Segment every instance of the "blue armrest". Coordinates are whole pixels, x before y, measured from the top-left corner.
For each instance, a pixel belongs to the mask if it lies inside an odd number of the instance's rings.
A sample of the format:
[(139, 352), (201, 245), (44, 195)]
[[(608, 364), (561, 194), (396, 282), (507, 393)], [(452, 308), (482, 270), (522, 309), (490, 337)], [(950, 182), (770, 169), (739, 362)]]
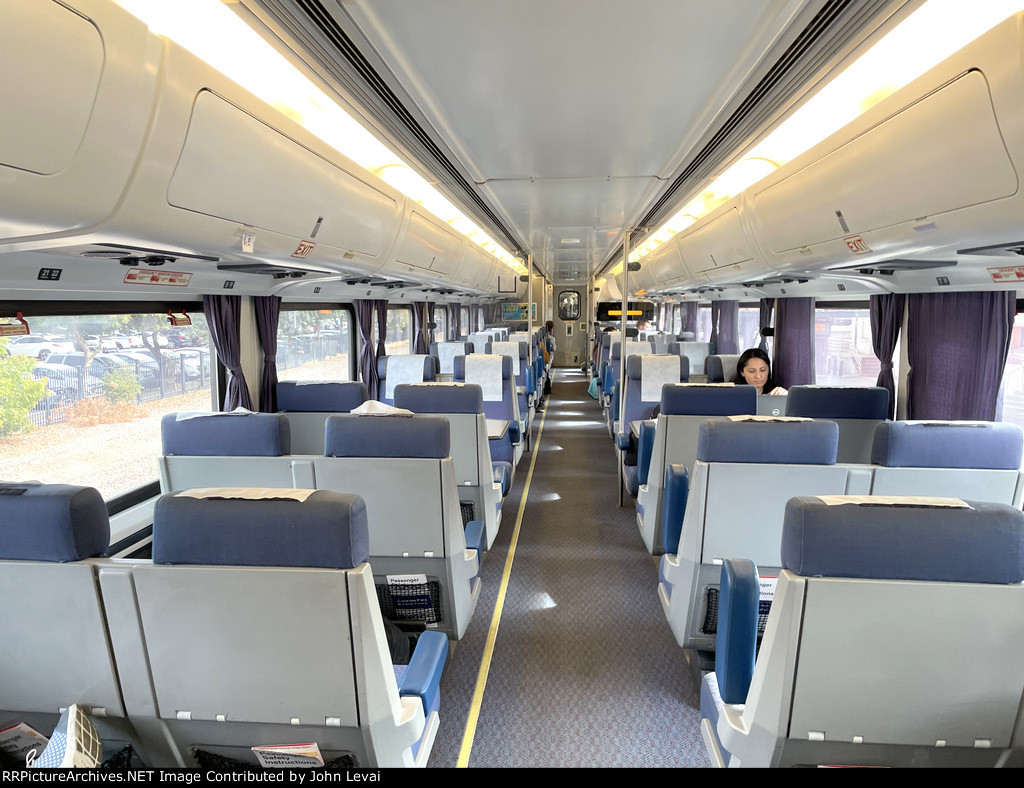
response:
[(485, 549), (486, 542), (484, 537), (485, 531), (483, 521), (475, 520), (467, 523), (465, 527), (465, 538), (467, 548), (477, 550), (481, 557)]
[(508, 467), (504, 464), (492, 464), (492, 476), (493, 482), (501, 484), (501, 491), (502, 497), (506, 496), (508, 492), (509, 482), (509, 478)]
[(688, 495), (688, 473), (684, 464), (670, 464), (665, 471), (665, 483), (663, 496), (662, 519), (662, 540), (666, 554), (674, 554), (678, 552), (682, 523)]
[(399, 689), (400, 695), (421, 697), (425, 715), (435, 712), (439, 709), (439, 684), (448, 653), (448, 637), (442, 633), (434, 631), (425, 631), (420, 635)]
[(745, 703), (755, 664), (760, 591), (758, 572), (753, 562), (745, 559), (724, 559), (722, 567), (720, 586), (715, 659), (715, 670), (722, 702), (730, 704), (740, 704)]
[(630, 441), (630, 434), (627, 432), (620, 432), (615, 435), (616, 447), (621, 451), (626, 451), (629, 449)]
[(529, 396), (534, 394), (536, 390), (536, 382), (535, 371), (533, 367), (527, 366), (525, 369), (526, 393)]
[(638, 441), (638, 455), (637, 459), (639, 484), (643, 485), (647, 484), (651, 459), (653, 452), (653, 445), (655, 436), (656, 428), (653, 424), (642, 423), (640, 429), (640, 433)]
[(521, 440), (521, 435), (518, 422), (514, 420), (509, 423), (508, 434), (513, 445), (518, 445)]

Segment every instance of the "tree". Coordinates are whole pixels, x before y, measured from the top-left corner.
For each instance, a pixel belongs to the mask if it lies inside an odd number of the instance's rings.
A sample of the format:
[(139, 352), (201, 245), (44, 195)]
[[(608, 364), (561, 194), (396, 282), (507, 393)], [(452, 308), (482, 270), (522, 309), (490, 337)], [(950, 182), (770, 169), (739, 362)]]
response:
[(27, 415), (46, 394), (47, 384), (46, 379), (37, 379), (31, 374), (37, 360), (29, 356), (8, 354), (6, 350), (8, 339), (0, 338), (0, 438), (33, 427)]

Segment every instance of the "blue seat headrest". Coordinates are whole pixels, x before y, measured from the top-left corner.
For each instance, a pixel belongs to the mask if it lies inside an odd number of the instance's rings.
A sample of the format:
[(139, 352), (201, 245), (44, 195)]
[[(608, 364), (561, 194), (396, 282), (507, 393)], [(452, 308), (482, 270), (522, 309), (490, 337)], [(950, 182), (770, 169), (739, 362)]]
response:
[(325, 456), (338, 457), (418, 458), (447, 458), (450, 453), (450, 429), (448, 420), (440, 416), (420, 415), (412, 416), (329, 416), (325, 428)]
[[(626, 371), (627, 379), (636, 380), (642, 380), (643, 374), (643, 355), (634, 355), (627, 358), (626, 365)], [(679, 372), (676, 382), (682, 379), (688, 378), (689, 370), (689, 363), (686, 357), (670, 354), (650, 354), (648, 355), (671, 356), (678, 361), (679, 367)]]
[(276, 390), (279, 410), (286, 412), (347, 412), (358, 407), (369, 398), (365, 383), (352, 381), (346, 382), (301, 382), (289, 381), (277, 383)]
[(837, 460), (839, 429), (837, 423), (829, 421), (783, 422), (722, 420), (703, 422), (699, 428), (696, 458), (708, 462), (831, 465)]
[(415, 413), (434, 414), (463, 413), (483, 413), (482, 388), (477, 384), (441, 383), (425, 383), (421, 384), (401, 384), (395, 388), (395, 407), (411, 410)]
[(981, 583), (1020, 583), (1024, 578), (1024, 512), (1005, 504), (965, 501), (969, 508), (939, 508), (922, 504), (931, 499), (906, 498), (896, 505), (848, 503), (834, 506), (816, 497), (796, 497), (786, 504), (782, 541), (782, 566), (799, 575), (810, 576)]
[(797, 385), (789, 389), (785, 413), (790, 416), (816, 418), (867, 419), (885, 420), (888, 415), (889, 391), (881, 387), (841, 387), (807, 386)]
[[(464, 355), (473, 353), (474, 347), (472, 343), (468, 342), (446, 342), (445, 344), (453, 345), (454, 344), (462, 345), (462, 351), (459, 355)], [(430, 343), (429, 350), (429, 354), (435, 357), (439, 356), (439, 342)]]
[(726, 355), (718, 354), (716, 355), (708, 355), (705, 360), (705, 370), (707, 378), (709, 382), (729, 382), (735, 373), (736, 368), (740, 355)]
[(107, 508), (102, 496), (95, 488), (61, 484), (0, 482), (0, 559), (58, 562), (76, 561), (102, 555), (109, 546), (110, 532)]
[(873, 464), (890, 467), (966, 468), (977, 469), (1019, 469), (1024, 451), (1024, 434), (1019, 426), (1008, 422), (989, 423), (981, 422), (883, 422), (875, 428), (871, 459)]
[(282, 456), (290, 453), (290, 427), (287, 417), (279, 414), (255, 413), (239, 414), (231, 413), (198, 414), (172, 413), (164, 416), (161, 421), (162, 453), (166, 456), (174, 455), (189, 456)]
[(713, 386), (697, 384), (683, 384), (685, 385), (664, 386), (662, 392), (661, 415), (742, 415), (755, 414), (757, 409), (756, 388), (752, 386), (741, 385), (733, 386)]
[(153, 563), (158, 564), (184, 564), (250, 566), (276, 566), (348, 569), (363, 563), (370, 556), (365, 504), (359, 495), (317, 489), (304, 500), (268, 499), (194, 498), (181, 493), (163, 495), (158, 499), (154, 511), (153, 536)]

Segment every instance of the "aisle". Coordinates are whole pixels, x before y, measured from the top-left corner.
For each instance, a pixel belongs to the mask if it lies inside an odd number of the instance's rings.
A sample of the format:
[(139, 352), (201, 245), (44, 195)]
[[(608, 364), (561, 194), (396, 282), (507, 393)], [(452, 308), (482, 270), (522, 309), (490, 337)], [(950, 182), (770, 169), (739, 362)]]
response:
[[(466, 637), (459, 643), (442, 687), (441, 726), (429, 765), (448, 768), (468, 759), (469, 767), (599, 767), (708, 766), (699, 731), (698, 696), (656, 597), (657, 563), (643, 548), (632, 507), (618, 508), (614, 451), (597, 403), (586, 392), (587, 378), (577, 370), (558, 370), (544, 421), (534, 428), (535, 466), (528, 482), (532, 453), (525, 455), (518, 469), (515, 487), (505, 501), (501, 531), (485, 562), (481, 598)], [(498, 625), (492, 619), (526, 483), (530, 485)], [(473, 698), (490, 632), (496, 632), (482, 701), (474, 708)], [(472, 741), (464, 735), (475, 708), (479, 713)]]

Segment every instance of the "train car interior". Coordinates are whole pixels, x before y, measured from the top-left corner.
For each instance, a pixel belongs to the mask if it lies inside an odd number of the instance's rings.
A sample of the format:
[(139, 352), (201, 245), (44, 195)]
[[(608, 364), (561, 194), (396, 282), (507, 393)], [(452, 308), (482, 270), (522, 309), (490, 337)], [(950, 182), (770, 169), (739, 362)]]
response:
[(0, 766), (205, 770), (439, 768), (1015, 767), (1024, 764), (1024, 312), (1024, 0), (216, 0), (0, 0)]

